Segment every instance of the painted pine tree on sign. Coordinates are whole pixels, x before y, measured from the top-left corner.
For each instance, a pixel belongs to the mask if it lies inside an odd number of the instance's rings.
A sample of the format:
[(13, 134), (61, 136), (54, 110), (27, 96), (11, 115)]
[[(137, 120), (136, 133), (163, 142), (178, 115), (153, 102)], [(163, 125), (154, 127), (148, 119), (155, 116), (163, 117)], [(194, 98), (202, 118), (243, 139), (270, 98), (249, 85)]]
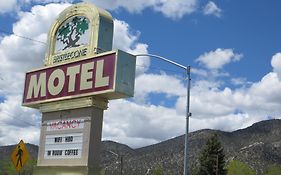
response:
[(58, 29), (57, 40), (58, 41), (60, 41), (64, 46), (62, 50), (64, 50), (68, 48), (71, 48), (80, 46), (80, 44), (78, 44), (78, 42), (83, 34), (89, 29), (89, 24), (88, 19), (84, 17), (80, 17), (76, 16), (77, 17), (72, 18), (72, 20), (68, 22), (63, 25)]

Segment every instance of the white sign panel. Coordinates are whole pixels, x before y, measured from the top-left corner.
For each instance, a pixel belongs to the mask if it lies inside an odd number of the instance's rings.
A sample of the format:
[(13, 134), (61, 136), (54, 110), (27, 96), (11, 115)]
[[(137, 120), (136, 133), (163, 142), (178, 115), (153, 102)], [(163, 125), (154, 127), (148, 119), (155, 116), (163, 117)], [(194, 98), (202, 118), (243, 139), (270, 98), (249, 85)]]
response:
[(45, 144), (45, 149), (44, 158), (47, 159), (66, 159), (81, 158), (83, 141), (83, 133), (68, 133), (68, 134), (48, 135), (46, 135)]
[(84, 127), (84, 119), (66, 119), (68, 120), (64, 120), (48, 121), (47, 124), (47, 131), (56, 131), (61, 130), (78, 129), (83, 129)]

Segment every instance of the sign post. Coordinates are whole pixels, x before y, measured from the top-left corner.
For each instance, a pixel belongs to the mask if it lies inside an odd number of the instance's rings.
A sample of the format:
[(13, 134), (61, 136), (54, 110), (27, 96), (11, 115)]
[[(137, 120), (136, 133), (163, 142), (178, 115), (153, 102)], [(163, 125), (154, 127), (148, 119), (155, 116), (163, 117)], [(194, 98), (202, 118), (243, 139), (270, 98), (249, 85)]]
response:
[(20, 173), (24, 166), (29, 156), (29, 154), (25, 145), (22, 139), (17, 145), (15, 149), (13, 151), (11, 155), (11, 160), (17, 172), (20, 174)]
[(78, 3), (67, 8), (60, 14), (50, 29), (48, 37), (48, 47), (46, 55), (44, 67), (31, 71), (26, 73), (23, 97), (23, 106), (39, 109), (42, 113), (42, 122), (37, 166), (32, 174), (37, 175), (62, 174), (66, 175), (74, 174), (85, 175), (96, 174), (100, 171), (99, 162), (103, 117), (103, 111), (107, 109), (108, 101), (123, 98), (132, 97), (134, 93), (134, 86), (136, 57), (120, 50), (112, 50), (113, 28), (113, 21), (111, 15), (106, 11), (88, 3)]

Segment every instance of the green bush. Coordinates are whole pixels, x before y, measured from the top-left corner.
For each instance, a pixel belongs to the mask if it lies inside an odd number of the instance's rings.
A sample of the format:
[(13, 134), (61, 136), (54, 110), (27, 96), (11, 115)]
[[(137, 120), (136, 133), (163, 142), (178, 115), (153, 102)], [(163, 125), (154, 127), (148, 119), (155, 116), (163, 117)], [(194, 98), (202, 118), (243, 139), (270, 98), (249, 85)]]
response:
[(234, 161), (231, 161), (229, 165), (227, 167), (227, 174), (230, 175), (254, 175), (256, 174), (254, 169), (253, 169), (246, 164), (237, 160), (232, 160)]
[[(14, 166), (11, 160), (9, 159), (4, 159), (6, 160), (1, 160), (0, 163), (0, 174), (7, 175), (14, 175), (19, 174), (16, 171)], [(36, 164), (36, 160), (34, 160), (30, 158), (29, 158), (24, 166), (22, 170), (21, 175), (24, 175), (29, 174), (33, 172), (33, 168)]]
[(163, 175), (163, 168), (159, 166), (157, 167), (155, 167), (152, 172), (152, 175)]
[(267, 170), (266, 170), (264, 175), (281, 175), (281, 166), (275, 165), (270, 166)]
[(1, 160), (0, 163), (1, 174), (6, 175), (6, 174), (8, 175), (17, 174), (16, 170), (15, 170), (14, 166), (10, 160), (8, 159), (6, 160)]

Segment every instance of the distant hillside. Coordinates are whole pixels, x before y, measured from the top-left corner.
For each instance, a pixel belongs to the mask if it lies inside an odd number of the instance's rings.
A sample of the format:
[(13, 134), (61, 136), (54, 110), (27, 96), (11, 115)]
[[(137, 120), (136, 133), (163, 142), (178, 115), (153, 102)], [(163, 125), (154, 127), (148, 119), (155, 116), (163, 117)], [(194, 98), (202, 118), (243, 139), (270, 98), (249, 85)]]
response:
[[(11, 145), (9, 146), (0, 146), (0, 175), (13, 175), (17, 174), (13, 165), (12, 164), (10, 157), (12, 152), (16, 147), (16, 145)], [(38, 151), (38, 146), (32, 144), (28, 144), (27, 142), (26, 146), (30, 156), (28, 159), (26, 164), (21, 175), (25, 175), (29, 172), (32, 172), (33, 167), (36, 163)]]
[[(244, 162), (256, 170), (259, 175), (270, 165), (281, 165), (281, 120), (275, 120), (277, 119), (264, 121), (254, 124), (250, 127), (232, 132), (224, 132), (216, 130), (202, 130), (190, 133), (189, 135), (190, 163), (192, 169), (199, 164), (198, 159), (201, 150), (209, 137), (216, 133), (222, 143), (226, 157), (227, 163), (234, 159)], [(126, 145), (110, 141), (102, 141), (101, 165), (105, 170), (106, 174), (110, 174), (115, 175), (120, 173), (120, 158), (113, 154), (116, 153), (123, 156), (123, 174), (131, 175), (136, 174), (151, 174), (152, 170), (157, 167), (163, 167), (165, 174), (177, 175), (178, 174), (183, 174), (184, 135), (156, 144), (137, 149), (132, 149)], [(3, 147), (0, 147), (0, 161), (9, 157), (10, 153), (14, 146), (7, 146)], [(28, 144), (28, 148), (33, 158), (37, 157), (38, 146)]]
[[(0, 146), (0, 160), (9, 159), (10, 159), (11, 152), (15, 149), (15, 145), (12, 145), (8, 146)], [(27, 143), (28, 144), (25, 144), (29, 153), (30, 156), (34, 159), (34, 158), (37, 159), (38, 150), (38, 146), (36, 145), (31, 144)]]
[[(224, 132), (216, 130), (200, 130), (189, 134), (190, 162), (192, 168), (199, 165), (198, 159), (202, 148), (209, 137), (216, 133), (222, 143), (226, 157), (227, 163), (234, 159), (244, 162), (256, 170), (259, 175), (270, 165), (281, 165), (281, 120), (267, 120), (254, 124), (250, 127), (232, 132)], [(133, 150), (126, 146), (115, 143), (115, 150), (113, 146), (109, 149), (124, 155), (124, 171), (127, 174), (146, 174), (156, 167), (163, 167), (165, 174), (169, 174), (174, 175), (179, 174), (183, 174), (184, 146), (184, 135), (178, 137), (153, 145)], [(109, 164), (109, 170), (110, 174), (118, 174), (119, 168), (112, 156), (112, 160)], [(113, 145), (112, 142), (105, 142), (102, 144), (106, 145), (109, 143)]]

